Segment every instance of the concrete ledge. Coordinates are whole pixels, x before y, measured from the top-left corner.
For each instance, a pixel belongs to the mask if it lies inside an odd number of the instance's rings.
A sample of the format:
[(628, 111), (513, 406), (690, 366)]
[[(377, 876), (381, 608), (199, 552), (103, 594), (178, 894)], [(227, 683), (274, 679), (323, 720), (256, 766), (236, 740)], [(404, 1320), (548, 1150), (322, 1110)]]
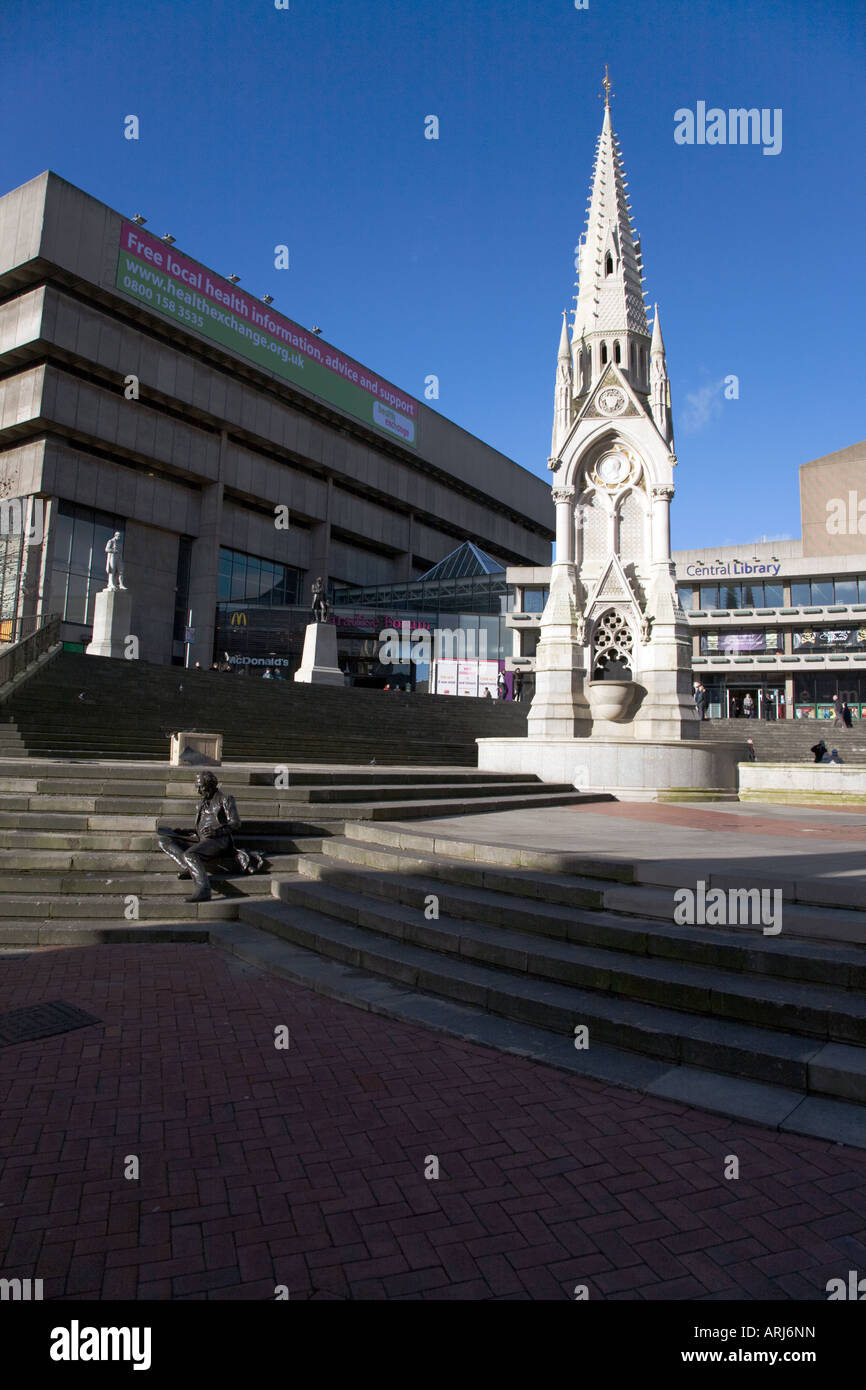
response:
[(854, 805), (866, 803), (866, 766), (859, 765), (800, 763), (756, 763), (743, 763), (739, 768), (739, 792), (741, 800), (772, 801), (796, 803), (830, 801), (837, 804), (842, 800)]
[(590, 739), (520, 739), (478, 738), (478, 769), (486, 771), (533, 773), (545, 782), (569, 783), (584, 792), (612, 792), (621, 800), (655, 800), (659, 794), (698, 789), (736, 793), (738, 764), (748, 756), (745, 742), (677, 740), (655, 742), (621, 741), (594, 737)]

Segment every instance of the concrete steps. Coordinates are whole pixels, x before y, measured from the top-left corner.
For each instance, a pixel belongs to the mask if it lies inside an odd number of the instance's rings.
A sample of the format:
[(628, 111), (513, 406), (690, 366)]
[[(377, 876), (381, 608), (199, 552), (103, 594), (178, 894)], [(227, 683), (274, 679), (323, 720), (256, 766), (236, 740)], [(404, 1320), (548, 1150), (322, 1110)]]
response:
[[(593, 1074), (593, 1049), (604, 1076), (737, 1115), (866, 1145), (866, 950), (832, 942), (770, 938), (753, 931), (675, 927), (658, 898), (634, 881), (634, 865), (591, 864), (574, 855), (566, 873), (521, 863), (521, 851), (454, 842), (458, 852), (450, 856), (442, 843), (421, 850), (408, 843), (433, 837), (365, 823), (347, 826), (347, 835), (323, 841), (321, 854), (299, 858), (296, 871), (273, 879), (274, 901), (259, 899), (240, 905), (238, 924), (267, 932), (293, 952), (293, 977), (324, 989), (332, 971), (337, 997), (351, 999), (355, 983), (364, 1008), (376, 997), (385, 1012), (408, 992), (426, 1000), (432, 1017), (472, 1014), (476, 1036), (507, 1039), (511, 1028), (528, 1028), (564, 1047), (579, 1026), (590, 1030), (585, 1074)], [(498, 863), (469, 857), (469, 850), (498, 856)], [(435, 897), (438, 917), (430, 920), (424, 911)], [(377, 981), (382, 996), (372, 994), (365, 981)]]
[(201, 728), (224, 734), (224, 760), (367, 763), (373, 757), (381, 764), (470, 766), (475, 762), (475, 739), (485, 735), (520, 736), (526, 732), (527, 707), (508, 702), (425, 695), (406, 696), (361, 689), (315, 687), (155, 665), (62, 653), (11, 696), (0, 721), (0, 756), (106, 757), (135, 760), (165, 758), (169, 733), (179, 728)]
[(697, 727), (702, 740), (721, 741), (753, 739), (757, 760), (763, 762), (813, 761), (810, 748), (822, 738), (830, 749), (836, 747), (845, 762), (866, 763), (866, 727), (855, 721), (852, 729), (834, 728), (831, 720), (795, 720), (767, 721), (738, 719), (702, 720)]
[(0, 760), (0, 946), (53, 941), (61, 928), (68, 943), (76, 938), (71, 923), (92, 922), (98, 931), (126, 930), (130, 897), (135, 899), (136, 920), (157, 923), (168, 931), (173, 923), (234, 920), (240, 903), (269, 896), (273, 882), (294, 872), (301, 857), (320, 852), (325, 837), (341, 833), (347, 818), (411, 818), (462, 812), (469, 806), (486, 810), (567, 804), (582, 800), (573, 788), (551, 789), (531, 777), (487, 776), (472, 768), (437, 768), (430, 773), (406, 768), (285, 768), (281, 779), (290, 785), (275, 787), (275, 769), (265, 766), (219, 770), (221, 785), (237, 798), (243, 829), (234, 836), (238, 846), (257, 849), (267, 856), (266, 872), (252, 876), (226, 872), (217, 864), (211, 878), (213, 898), (209, 904), (186, 904), (193, 885), (182, 880), (156, 845), (157, 826), (193, 825), (197, 802), (193, 770), (160, 764), (139, 768), (128, 764), (39, 762), (23, 776), (20, 762)]

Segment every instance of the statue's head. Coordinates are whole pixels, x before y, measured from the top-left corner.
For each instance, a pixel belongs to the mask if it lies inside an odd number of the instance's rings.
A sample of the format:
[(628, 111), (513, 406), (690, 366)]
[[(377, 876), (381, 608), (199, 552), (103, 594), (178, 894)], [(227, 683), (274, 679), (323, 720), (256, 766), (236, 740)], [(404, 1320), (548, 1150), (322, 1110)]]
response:
[(198, 793), (203, 799), (208, 799), (215, 794), (218, 789), (219, 784), (217, 779), (213, 772), (209, 771), (202, 771), (197, 774), (196, 781), (196, 785)]

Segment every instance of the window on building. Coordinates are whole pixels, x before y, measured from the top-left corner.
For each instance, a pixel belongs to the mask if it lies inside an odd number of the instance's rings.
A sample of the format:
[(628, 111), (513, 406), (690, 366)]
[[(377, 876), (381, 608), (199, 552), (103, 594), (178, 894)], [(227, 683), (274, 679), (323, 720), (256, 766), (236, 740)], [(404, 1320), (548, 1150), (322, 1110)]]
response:
[(621, 346), (618, 339), (614, 344), (614, 360), (616, 364), (621, 364)]
[(50, 584), (50, 611), (59, 614), (64, 621), (85, 625), (92, 623), (95, 594), (106, 586), (105, 545), (115, 531), (124, 532), (124, 521), (109, 514), (62, 501), (58, 504), (54, 540), (54, 551)]
[(296, 606), (300, 602), (301, 570), (269, 560), (221, 547), (219, 568), (218, 599), (220, 603), (242, 604), (257, 608), (284, 607)]
[(606, 342), (603, 342), (601, 346), (601, 364), (604, 365), (608, 362), (608, 351)]
[[(173, 629), (173, 642), (182, 643), (189, 614), (189, 587), (193, 539), (182, 535), (179, 539), (175, 599), (175, 607)], [(183, 660), (179, 654), (172, 659), (178, 662)]]
[(608, 253), (606, 258), (605, 267), (605, 272), (606, 276), (612, 275), (614, 267), (612, 254)]
[(692, 611), (693, 607), (693, 586), (689, 585), (678, 585), (677, 590), (681, 606), (687, 612)]
[(709, 609), (728, 609), (732, 610), (784, 606), (784, 590), (781, 584), (756, 583), (727, 583), (720, 586), (700, 586), (700, 608), (704, 610)]
[(549, 588), (542, 588), (538, 589), (525, 589), (522, 610), (527, 613), (542, 613), (546, 604), (549, 593)]
[(835, 604), (855, 604), (859, 602), (858, 593), (858, 582), (856, 578), (837, 580), (835, 582)]
[(834, 602), (834, 584), (833, 580), (813, 581), (811, 585), (812, 595), (812, 604), (816, 606), (821, 605), (832, 605)]

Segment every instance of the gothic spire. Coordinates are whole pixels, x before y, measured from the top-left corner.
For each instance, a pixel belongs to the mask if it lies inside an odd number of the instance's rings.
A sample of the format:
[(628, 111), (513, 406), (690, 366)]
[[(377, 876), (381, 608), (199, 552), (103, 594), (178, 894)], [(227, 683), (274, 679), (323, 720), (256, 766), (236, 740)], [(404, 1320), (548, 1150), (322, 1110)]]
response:
[(554, 421), (552, 441), (552, 456), (555, 456), (571, 425), (573, 418), (573, 400), (574, 388), (572, 372), (571, 346), (569, 342), (567, 323), (567, 311), (563, 311), (561, 332), (557, 364), (555, 391)]
[(660, 352), (664, 357), (665, 349), (661, 330), (658, 304), (654, 304), (654, 317), (651, 348), (651, 358)]
[(648, 335), (649, 331), (642, 289), (643, 274), (640, 243), (635, 235), (618, 141), (612, 126), (608, 82), (602, 131), (598, 139), (586, 228), (579, 247), (579, 291), (573, 335), (576, 340), (594, 332), (633, 332)]

